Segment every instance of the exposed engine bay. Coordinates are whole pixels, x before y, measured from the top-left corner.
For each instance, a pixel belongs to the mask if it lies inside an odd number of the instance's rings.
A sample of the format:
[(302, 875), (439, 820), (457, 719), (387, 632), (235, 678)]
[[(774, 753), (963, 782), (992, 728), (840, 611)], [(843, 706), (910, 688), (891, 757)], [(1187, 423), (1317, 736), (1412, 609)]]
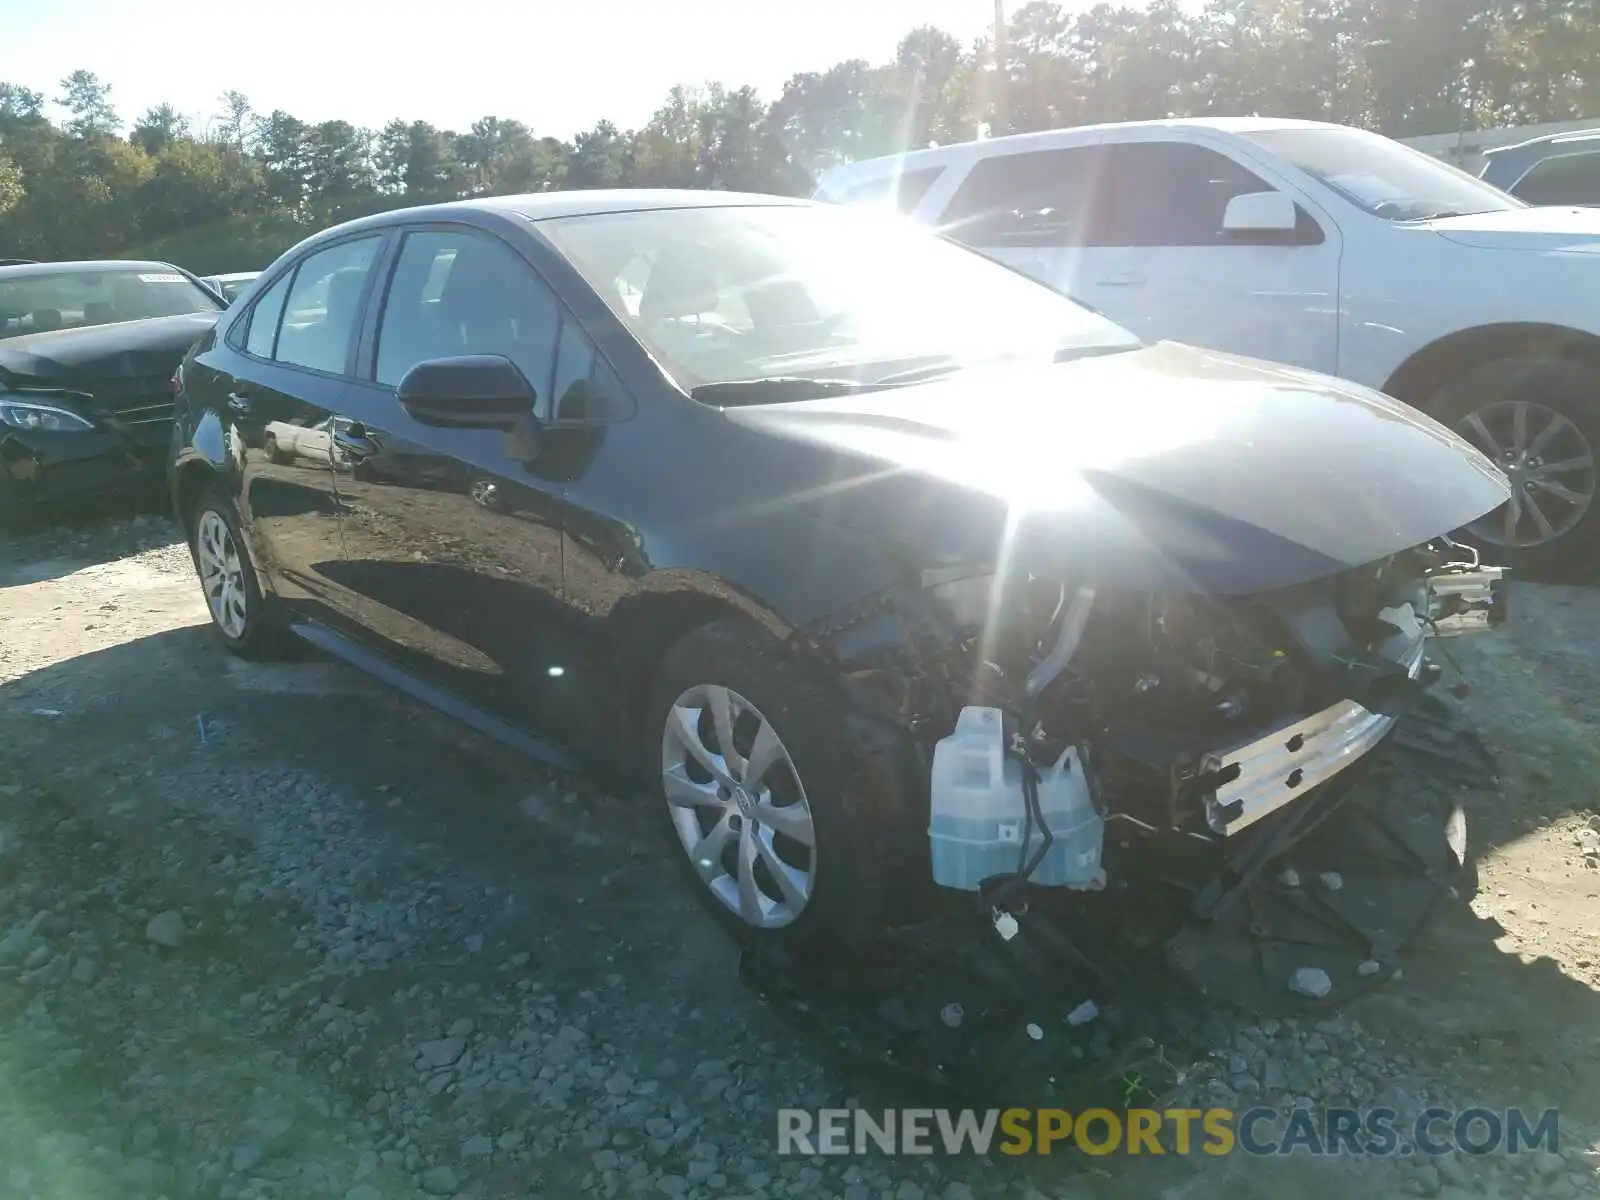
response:
[[(1003, 581), (977, 573), (924, 574), (916, 595), (898, 596), (811, 633), (845, 666), (865, 712), (914, 735), (927, 865), (946, 911), (891, 934), (873, 954), (884, 982), (898, 970), (924, 1003), (902, 1001), (893, 1020), (859, 974), (841, 1011), (872, 1001), (864, 1036), (904, 1067), (926, 1056), (935, 1079), (954, 1081), (964, 1053), (992, 1072), (1006, 1058), (992, 1038), (1052, 1062), (1049, 1092), (1080, 1068), (1105, 1068), (1138, 1049), (1096, 1018), (1155, 964), (1212, 997), (1264, 1011), (1338, 1003), (1388, 978), (1436, 902), (1474, 888), (1461, 809), (1440, 780), (1480, 785), (1493, 777), (1493, 762), (1432, 690), (1451, 663), (1447, 638), (1497, 627), (1506, 617), (1505, 572), (1443, 537), (1375, 564), (1298, 586), (1250, 596), (1119, 594), (1070, 580)], [(797, 975), (757, 952), (747, 967), (769, 999), (791, 992)], [(965, 995), (936, 1004), (931, 979)], [(809, 1014), (827, 1010), (814, 995), (796, 1002)], [(950, 1019), (950, 1005), (991, 1022)], [(1054, 1006), (1065, 1016), (1022, 1018)], [(1037, 1042), (1064, 1043), (1053, 1059)]]

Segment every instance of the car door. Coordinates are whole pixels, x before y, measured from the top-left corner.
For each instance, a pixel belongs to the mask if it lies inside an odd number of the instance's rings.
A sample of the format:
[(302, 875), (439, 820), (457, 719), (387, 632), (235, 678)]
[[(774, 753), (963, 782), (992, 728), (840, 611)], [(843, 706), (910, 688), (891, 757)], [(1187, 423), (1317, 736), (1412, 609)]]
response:
[(320, 455), (307, 435), (333, 418), (348, 384), (347, 367), (355, 347), (362, 302), (384, 242), (383, 234), (368, 234), (321, 247), (283, 268), (276, 280), (257, 297), (246, 319), (230, 331), (230, 342), (217, 344), (199, 356), (186, 384), (215, 411), (227, 415), (239, 437), (240, 500), (253, 545), (276, 592), (290, 603), (304, 602), (319, 616), (329, 615), (330, 581), (322, 569), (341, 556), (340, 525), (333, 466), (323, 439)]
[[(1107, 136), (1099, 148), (1094, 197), (1081, 255), (1086, 301), (1148, 340), (1173, 340), (1331, 373), (1337, 369), (1340, 236), (1333, 222), (1314, 212), (1312, 202), (1220, 148), (1162, 137), (1159, 131), (1132, 130)], [(1295, 230), (1241, 236), (1223, 231), (1223, 214), (1235, 196), (1276, 190), (1291, 191), (1300, 217)]]
[[(459, 224), (408, 228), (398, 244), (381, 306), (370, 323), (369, 367), (350, 391), (342, 413), (352, 424), (335, 439), (350, 457), (350, 471), (339, 479), (346, 555), (336, 572), (357, 618), (380, 650), (411, 672), (526, 730), (568, 745), (575, 725), (564, 703), (569, 622), (562, 600), (563, 479), (585, 435), (552, 422), (550, 398), (582, 368), (582, 336), (550, 288), (513, 247), (487, 232)], [(417, 362), (466, 354), (503, 354), (519, 367), (539, 396), (540, 439), (485, 429), (446, 429), (421, 425), (397, 401), (395, 386)]]
[(940, 233), (1036, 279), (1066, 295), (1089, 302), (1095, 283), (1084, 260), (1084, 233), (1099, 167), (1098, 135), (1086, 135), (1079, 141), (1047, 148), (989, 154), (974, 162), (934, 222)]

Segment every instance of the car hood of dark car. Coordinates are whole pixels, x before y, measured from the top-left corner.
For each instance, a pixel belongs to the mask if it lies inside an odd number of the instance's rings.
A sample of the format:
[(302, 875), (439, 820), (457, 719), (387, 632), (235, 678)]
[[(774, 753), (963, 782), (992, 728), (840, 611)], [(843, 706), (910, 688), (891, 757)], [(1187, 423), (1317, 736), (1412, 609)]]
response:
[[(1109, 356), (966, 371), (931, 383), (821, 400), (727, 409), (725, 419), (790, 449), (758, 456), (770, 473), (766, 487), (788, 488), (792, 505), (814, 507), (817, 517), (942, 560), (1009, 561), (1025, 570), (1115, 588), (1148, 588), (1240, 594), (1299, 583), (1372, 562), (1463, 527), (1505, 503), (1510, 491), (1504, 475), (1470, 444), (1413, 408), (1371, 390), (1312, 373), (1166, 343)], [(813, 454), (794, 455), (796, 442), (812, 446)]]
[(145, 377), (174, 371), (186, 350), (213, 326), (219, 313), (197, 313), (28, 334), (0, 341), (0, 383), (44, 387), (68, 387), (92, 379)]

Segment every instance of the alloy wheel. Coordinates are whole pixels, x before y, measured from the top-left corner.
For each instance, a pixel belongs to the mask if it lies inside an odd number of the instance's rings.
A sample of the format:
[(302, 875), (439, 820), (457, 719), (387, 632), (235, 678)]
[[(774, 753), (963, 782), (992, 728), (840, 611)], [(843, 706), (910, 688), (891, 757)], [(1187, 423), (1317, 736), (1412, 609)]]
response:
[(702, 883), (734, 915), (751, 927), (770, 930), (787, 926), (799, 916), (812, 895), (816, 868), (816, 831), (805, 790), (789, 754), (773, 725), (749, 700), (729, 688), (701, 684), (682, 692), (667, 714), (662, 743), (662, 777), (670, 818), (683, 848)]
[(1595, 502), (1597, 485), (1595, 449), (1577, 426), (1558, 410), (1533, 401), (1513, 400), (1486, 405), (1466, 415), (1456, 429), (1506, 472), (1512, 488), (1509, 502), (1470, 527), (1475, 535), (1496, 545), (1519, 548), (1542, 545), (1568, 533), (1582, 521)]
[(236, 641), (244, 636), (249, 613), (249, 601), (243, 573), (244, 566), (231, 530), (225, 520), (213, 510), (208, 509), (201, 515), (196, 532), (196, 551), (197, 565), (211, 615), (223, 635)]

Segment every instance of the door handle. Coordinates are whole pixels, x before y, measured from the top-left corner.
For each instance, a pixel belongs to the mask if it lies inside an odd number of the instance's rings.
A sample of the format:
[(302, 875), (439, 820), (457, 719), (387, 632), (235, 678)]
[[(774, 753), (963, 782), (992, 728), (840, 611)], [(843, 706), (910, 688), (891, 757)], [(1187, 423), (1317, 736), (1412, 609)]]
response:
[(1143, 273), (1132, 270), (1112, 274), (1097, 281), (1100, 286), (1135, 286), (1144, 284), (1147, 280)]
[(227, 405), (231, 412), (238, 416), (247, 416), (251, 407), (249, 397), (237, 391), (230, 391), (227, 395)]
[(346, 429), (333, 431), (332, 441), (346, 456), (357, 460), (366, 458), (378, 453), (380, 446), (366, 434), (364, 427), (358, 424), (353, 424)]

